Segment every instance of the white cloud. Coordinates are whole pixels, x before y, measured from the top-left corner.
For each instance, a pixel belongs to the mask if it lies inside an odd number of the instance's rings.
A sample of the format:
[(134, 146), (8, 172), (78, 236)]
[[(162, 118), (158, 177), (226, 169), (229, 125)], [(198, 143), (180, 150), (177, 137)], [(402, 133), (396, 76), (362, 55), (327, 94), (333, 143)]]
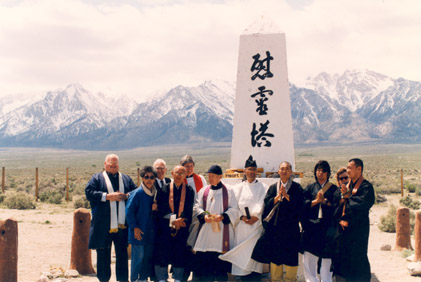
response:
[(158, 89), (174, 87), (179, 84), (196, 85), (205, 80), (216, 78), (234, 80), (236, 76), (239, 36), (257, 17), (264, 13), (273, 19), (286, 34), (290, 82), (302, 82), (309, 75), (314, 75), (321, 71), (338, 72), (348, 68), (366, 68), (392, 76), (421, 81), (419, 68), (421, 40), (418, 35), (421, 24), (421, 2), (417, 0), (391, 1), (342, 0), (302, 1), (293, 6), (279, 0), (259, 0), (196, 1), (190, 0), (170, 1), (166, 0), (108, 1), (30, 0), (0, 3), (0, 95), (19, 93), (33, 93), (63, 87), (72, 82), (79, 82), (88, 89), (96, 91), (123, 93), (139, 99)]

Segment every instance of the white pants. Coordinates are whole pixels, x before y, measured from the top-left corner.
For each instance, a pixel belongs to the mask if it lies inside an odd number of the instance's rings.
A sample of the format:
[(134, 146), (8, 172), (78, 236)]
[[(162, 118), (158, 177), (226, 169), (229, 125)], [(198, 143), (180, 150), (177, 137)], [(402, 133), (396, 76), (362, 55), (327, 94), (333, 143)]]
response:
[[(317, 276), (317, 265), (319, 257), (318, 257), (314, 255), (309, 252), (304, 252), (303, 257), (304, 273), (305, 281), (308, 282), (318, 282), (319, 280)], [(322, 258), (320, 272), (320, 277), (322, 282), (332, 282), (332, 272), (330, 271), (331, 265), (331, 259), (326, 258)]]

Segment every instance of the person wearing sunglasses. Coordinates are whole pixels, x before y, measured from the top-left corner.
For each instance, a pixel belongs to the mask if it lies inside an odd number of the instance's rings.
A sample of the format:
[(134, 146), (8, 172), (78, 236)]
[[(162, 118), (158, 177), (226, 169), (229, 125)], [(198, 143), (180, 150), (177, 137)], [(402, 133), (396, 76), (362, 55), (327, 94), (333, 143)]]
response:
[[(334, 212), (339, 203), (340, 197), (340, 191), (337, 186), (329, 181), (331, 170), (329, 163), (324, 160), (319, 160), (314, 167), (314, 172), (315, 182), (307, 186), (304, 190), (304, 210), (301, 222), (303, 230), (302, 237), (303, 264), (304, 268), (304, 274), (306, 282), (331, 282), (333, 275), (331, 271), (332, 258), (334, 251), (333, 231), (337, 229), (334, 219)], [(319, 260), (321, 260), (320, 271), (320, 281), (317, 274)]]
[(336, 178), (338, 185), (338, 187), (341, 187), (343, 183), (344, 184), (346, 185), (348, 183), (349, 177), (347, 171), (348, 170), (344, 167), (343, 167), (339, 169), (336, 174)]
[(126, 208), (126, 212), (129, 229), (129, 242), (132, 246), (131, 257), (131, 269), (130, 280), (132, 281), (146, 282), (148, 278), (153, 276), (151, 259), (153, 252), (155, 233), (155, 225), (152, 212), (152, 206), (156, 191), (154, 184), (157, 173), (152, 166), (144, 166), (140, 172), (140, 176), (142, 177), (142, 183), (136, 190), (131, 193)]

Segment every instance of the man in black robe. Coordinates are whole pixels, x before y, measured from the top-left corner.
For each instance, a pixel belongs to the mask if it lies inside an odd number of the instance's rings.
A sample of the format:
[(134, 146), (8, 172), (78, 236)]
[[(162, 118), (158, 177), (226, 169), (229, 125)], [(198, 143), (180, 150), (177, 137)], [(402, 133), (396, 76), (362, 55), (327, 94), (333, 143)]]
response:
[(281, 162), (278, 173), (281, 176), (278, 182), (270, 186), (264, 200), (264, 210), (262, 215), (263, 221), (263, 225), (265, 229), (264, 234), (258, 241), (251, 257), (255, 260), (262, 263), (270, 263), (271, 273), (271, 281), (284, 281), (283, 273), (285, 270), (285, 281), (296, 281), (298, 265), (298, 251), (300, 236), (299, 220), (303, 205), (303, 191), (301, 185), (293, 181), (291, 177), (292, 173), (292, 167), (290, 163), (286, 162)]
[(186, 244), (189, 232), (189, 226), (191, 222), (195, 193), (192, 188), (184, 183), (186, 175), (186, 169), (179, 165), (173, 169), (172, 174), (174, 181), (157, 190), (156, 202), (158, 211), (157, 235), (154, 255), (155, 269), (156, 276), (159, 282), (165, 282), (168, 278), (168, 264), (172, 265), (174, 282), (180, 282), (183, 278), (184, 267), (186, 262)]
[(361, 159), (354, 158), (348, 162), (347, 169), (350, 181), (347, 185), (342, 184), (341, 188), (342, 198), (339, 207), (336, 212), (336, 215), (339, 219), (338, 229), (340, 233), (338, 239), (338, 251), (333, 258), (333, 269), (336, 276), (336, 281), (371, 281), (371, 272), (370, 265), (367, 254), (370, 226), (369, 221), (369, 211), (375, 201), (375, 194), (372, 184), (363, 178), (363, 163)]
[(111, 274), (111, 247), (114, 242), (116, 258), (115, 269), (117, 281), (128, 281), (128, 256), (127, 252), (128, 240), (128, 233), (127, 224), (125, 218), (125, 203), (128, 197), (129, 193), (137, 188), (132, 180), (129, 176), (119, 172), (119, 157), (113, 153), (106, 156), (104, 164), (104, 171), (96, 174), (92, 176), (85, 189), (85, 194), (92, 208), (92, 217), (89, 236), (89, 248), (97, 251), (97, 276), (100, 281), (109, 281)]
[(304, 274), (306, 281), (319, 281), (317, 274), (318, 262), (321, 258), (320, 273), (320, 280), (323, 282), (332, 282), (331, 261), (334, 246), (333, 242), (336, 226), (333, 215), (336, 207), (339, 203), (340, 197), (340, 192), (337, 186), (329, 182), (329, 178), (331, 174), (330, 164), (327, 161), (321, 160), (314, 166), (314, 175), (316, 182), (308, 185), (304, 190), (304, 212), (301, 222), (303, 230), (302, 239), (302, 243)]

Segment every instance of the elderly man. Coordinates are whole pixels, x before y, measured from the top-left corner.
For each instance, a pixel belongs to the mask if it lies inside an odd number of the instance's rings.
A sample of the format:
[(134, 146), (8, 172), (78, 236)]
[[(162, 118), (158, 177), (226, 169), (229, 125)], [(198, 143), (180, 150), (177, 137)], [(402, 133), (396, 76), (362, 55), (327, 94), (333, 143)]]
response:
[(257, 261), (263, 263), (270, 263), (270, 269), (271, 281), (284, 281), (283, 275), (285, 271), (285, 281), (296, 281), (298, 265), (298, 250), (300, 238), (300, 234), (299, 221), (303, 204), (303, 193), (301, 185), (293, 181), (291, 177), (292, 173), (292, 165), (285, 161), (280, 164), (279, 171), (280, 179), (276, 183), (271, 185), (268, 190), (264, 200), (263, 223), (265, 230), (264, 236), (259, 239), (252, 254), (252, 258)]
[(317, 162), (314, 168), (314, 175), (316, 182), (308, 185), (304, 190), (304, 211), (301, 223), (303, 228), (302, 241), (304, 275), (307, 282), (318, 282), (317, 271), (319, 258), (321, 260), (320, 271), (320, 281), (325, 282), (332, 282), (331, 260), (334, 250), (334, 237), (336, 225), (334, 219), (334, 212), (340, 200), (340, 192), (337, 186), (329, 182), (331, 171), (329, 163), (323, 160)]
[(192, 188), (184, 183), (186, 175), (186, 169), (182, 166), (178, 165), (172, 170), (173, 182), (164, 185), (163, 188), (158, 190), (156, 198), (158, 213), (158, 217), (157, 234), (154, 257), (155, 265), (155, 272), (159, 282), (166, 282), (168, 278), (168, 265), (172, 264), (174, 282), (179, 282), (183, 279), (184, 267), (186, 263), (186, 253), (185, 253), (189, 227), (192, 217), (193, 207), (195, 194)]
[(166, 162), (162, 159), (157, 159), (153, 164), (153, 166), (157, 173), (157, 177), (155, 181), (155, 186), (157, 189), (161, 189), (164, 185), (171, 182), (171, 179), (166, 177), (165, 176), (167, 171), (167, 167)]
[(375, 201), (375, 195), (373, 187), (371, 183), (364, 179), (363, 174), (363, 160), (356, 158), (349, 160), (347, 167), (347, 172), (350, 179), (347, 185), (342, 184), (341, 189), (342, 197), (341, 204), (337, 210), (337, 215), (340, 219), (339, 224), (339, 229), (341, 233), (339, 237), (339, 253), (333, 257), (334, 274), (336, 275), (336, 281), (371, 281), (371, 275), (370, 265), (367, 254), (370, 224), (369, 221), (369, 211)]
[(203, 281), (227, 281), (227, 274), (230, 270), (230, 264), (218, 258), (220, 254), (227, 252), (234, 243), (234, 231), (231, 223), (235, 222), (240, 216), (234, 192), (226, 187), (221, 181), (222, 175), (222, 171), (221, 167), (217, 165), (213, 165), (208, 169), (208, 174), (210, 185), (201, 189), (197, 195), (194, 208), (199, 220), (202, 225), (199, 232), (197, 240), (194, 247), (196, 254), (196, 259), (199, 267), (195, 271), (198, 280)]
[(125, 214), (125, 202), (128, 197), (128, 193), (137, 188), (130, 177), (119, 172), (119, 158), (114, 153), (106, 156), (104, 164), (104, 171), (96, 174), (92, 176), (85, 189), (86, 196), (90, 203), (92, 210), (92, 218), (89, 237), (89, 249), (96, 249), (97, 255), (97, 276), (100, 281), (109, 281), (111, 274), (111, 244), (114, 242), (116, 256), (116, 276), (118, 281), (128, 281), (128, 256), (127, 252), (128, 240), (128, 235)]
[(232, 268), (231, 273), (239, 278), (243, 281), (253, 280), (258, 280), (262, 272), (263, 264), (257, 262), (250, 257), (257, 241), (260, 237), (263, 230), (261, 217), (263, 212), (264, 200), (266, 194), (267, 188), (264, 184), (256, 179), (257, 175), (257, 166), (256, 162), (251, 156), (246, 160), (244, 173), (247, 179), (235, 187), (234, 190), (239, 209), (242, 215), (236, 223), (235, 227), (234, 248), (219, 258), (232, 263)]
[(151, 261), (153, 251), (155, 236), (155, 225), (152, 213), (152, 206), (156, 190), (154, 184), (157, 173), (151, 166), (144, 166), (140, 172), (142, 179), (140, 187), (132, 192), (127, 203), (126, 211), (129, 228), (129, 242), (131, 245), (131, 273), (130, 277), (132, 282), (136, 281), (141, 282), (147, 282), (148, 277), (152, 278), (154, 274)]

